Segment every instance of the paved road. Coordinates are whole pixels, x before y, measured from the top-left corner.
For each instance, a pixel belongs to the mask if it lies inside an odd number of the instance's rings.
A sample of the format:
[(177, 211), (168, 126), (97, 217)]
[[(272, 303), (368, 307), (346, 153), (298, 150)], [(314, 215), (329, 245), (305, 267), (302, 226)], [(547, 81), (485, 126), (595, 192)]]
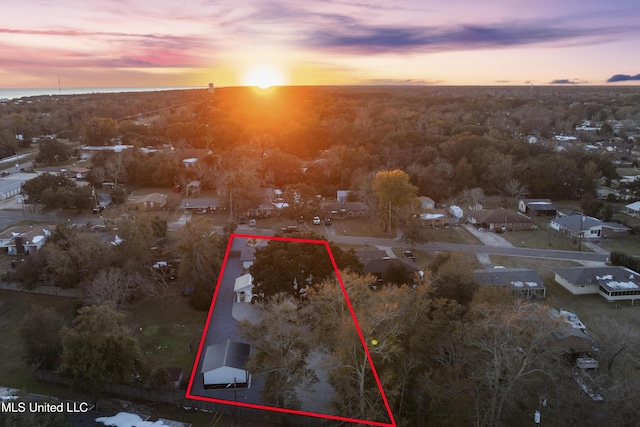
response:
[[(487, 254), (530, 257), (541, 258), (562, 259), (580, 261), (585, 261), (606, 262), (609, 255), (589, 252), (538, 249), (517, 247), (491, 246), (472, 244), (461, 244), (437, 242), (432, 243), (415, 245), (415, 248), (431, 252), (444, 251), (452, 251), (476, 254)], [(411, 248), (411, 245), (405, 243), (400, 240), (350, 236), (346, 236), (335, 234), (329, 238), (336, 243), (355, 244)]]

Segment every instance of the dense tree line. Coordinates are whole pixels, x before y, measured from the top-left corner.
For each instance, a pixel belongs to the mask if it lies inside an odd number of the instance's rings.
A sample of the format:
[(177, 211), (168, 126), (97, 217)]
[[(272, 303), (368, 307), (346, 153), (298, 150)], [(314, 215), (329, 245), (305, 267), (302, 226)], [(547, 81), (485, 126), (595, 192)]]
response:
[[(637, 88), (529, 88), (371, 87), (282, 87), (265, 96), (247, 88), (223, 88), (211, 94), (203, 90), (87, 95), (71, 97), (41, 97), (30, 103), (5, 103), (0, 106), (0, 132), (10, 154), (16, 149), (15, 135), (20, 132), (25, 138), (67, 130), (70, 138), (94, 145), (112, 144), (117, 141), (136, 146), (171, 146), (208, 149), (220, 159), (207, 162), (228, 170), (237, 160), (224, 154), (236, 151), (254, 153), (263, 182), (279, 186), (307, 184), (319, 194), (333, 195), (336, 189), (362, 189), (376, 171), (400, 169), (408, 173), (418, 192), (443, 202), (467, 188), (480, 187), (488, 194), (510, 195), (515, 180), (533, 197), (578, 199), (593, 192), (598, 178), (616, 179), (611, 156), (625, 157), (625, 152), (587, 154), (582, 147), (557, 152), (553, 135), (578, 135), (583, 142), (608, 141), (619, 136), (623, 149), (629, 149), (638, 141), (629, 140), (640, 120)], [(171, 186), (193, 177), (182, 173), (171, 160), (146, 156), (135, 156), (127, 161), (127, 184), (135, 186), (150, 185)], [(577, 134), (575, 127), (586, 120), (600, 124), (601, 132)], [(146, 170), (145, 163), (154, 163), (155, 170), (167, 169), (162, 176), (134, 171)], [(211, 173), (200, 172), (198, 178), (215, 181)], [(529, 144), (528, 136), (538, 137), (538, 143)], [(620, 123), (614, 130), (608, 120)]]
[[(611, 361), (613, 369), (599, 375), (596, 381), (608, 396), (604, 402), (592, 402), (573, 380), (574, 362), (567, 349), (555, 341), (562, 322), (550, 316), (546, 305), (520, 301), (505, 290), (493, 288), (477, 288), (454, 270), (465, 261), (454, 259), (442, 264), (439, 275), (440, 284), (428, 282), (413, 289), (403, 286), (389, 286), (371, 290), (373, 278), (345, 272), (342, 277), (364, 339), (398, 425), (481, 425), (485, 426), (524, 425), (533, 421), (533, 412), (541, 410), (543, 420), (555, 425), (626, 425), (636, 419), (637, 409), (627, 403), (637, 398), (637, 391), (632, 391), (638, 380), (627, 376), (640, 349), (640, 342), (632, 331), (606, 323), (613, 331), (601, 330), (603, 343), (613, 346), (600, 356)], [(334, 281), (326, 281), (309, 289), (307, 297), (302, 303), (283, 293), (273, 296), (260, 306), (263, 314), (261, 322), (241, 322), (241, 331), (255, 349), (249, 363), (255, 375), (265, 375), (264, 399), (270, 404), (291, 409), (301, 408), (301, 395), (314, 400), (312, 389), (321, 377), (327, 377), (333, 392), (327, 411), (357, 419), (390, 422), (372, 371), (341, 289)], [(447, 294), (445, 276), (459, 279), (459, 289), (467, 287), (469, 299), (459, 301)], [(620, 346), (609, 334), (626, 337), (627, 346)]]

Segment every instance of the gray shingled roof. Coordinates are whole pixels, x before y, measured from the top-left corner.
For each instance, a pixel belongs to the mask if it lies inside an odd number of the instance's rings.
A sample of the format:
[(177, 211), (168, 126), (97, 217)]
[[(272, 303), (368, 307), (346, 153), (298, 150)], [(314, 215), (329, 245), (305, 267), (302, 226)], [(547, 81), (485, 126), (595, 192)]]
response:
[[(612, 291), (627, 289), (640, 289), (640, 274), (629, 269), (619, 266), (607, 266), (603, 267), (579, 267), (559, 269), (553, 270), (557, 275), (564, 278), (575, 286), (599, 284)], [(622, 289), (621, 286), (627, 286)]]
[(542, 289), (546, 288), (540, 276), (533, 270), (525, 268), (489, 268), (474, 271), (474, 280), (480, 285), (501, 286), (506, 285), (510, 285), (516, 288), (529, 289)]
[(212, 207), (215, 208), (219, 206), (220, 202), (218, 198), (186, 198), (182, 200), (181, 207), (183, 208), (196, 209), (200, 209)]
[(593, 217), (576, 214), (574, 215), (554, 219), (553, 221), (562, 227), (571, 231), (571, 232), (578, 233), (582, 230), (587, 230), (594, 227), (603, 226), (609, 228), (630, 230), (629, 228), (621, 224), (613, 222), (604, 222)]
[(250, 350), (250, 345), (245, 343), (235, 342), (228, 340), (226, 342), (222, 342), (211, 345), (206, 348), (205, 354), (201, 370), (202, 373), (225, 366), (241, 369), (246, 369), (246, 363), (248, 359)]
[(557, 210), (556, 206), (552, 202), (550, 199), (524, 199), (523, 201), (528, 208), (535, 211), (544, 210), (544, 211), (551, 210)]

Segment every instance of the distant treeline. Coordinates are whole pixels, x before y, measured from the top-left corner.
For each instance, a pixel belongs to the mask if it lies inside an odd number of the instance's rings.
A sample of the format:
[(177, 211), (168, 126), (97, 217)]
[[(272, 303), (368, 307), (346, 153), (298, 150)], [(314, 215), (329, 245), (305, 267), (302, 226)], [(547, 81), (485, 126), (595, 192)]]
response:
[[(161, 147), (170, 144), (175, 148), (208, 150), (215, 158), (207, 161), (211, 166), (236, 149), (262, 160), (258, 166), (265, 184), (281, 186), (305, 183), (319, 194), (330, 196), (338, 189), (352, 189), (359, 199), (366, 199), (372, 176), (379, 170), (402, 169), (408, 173), (421, 194), (440, 202), (451, 199), (466, 189), (480, 187), (487, 194), (513, 197), (518, 195), (562, 199), (579, 199), (586, 194), (594, 194), (598, 179), (603, 177), (608, 181), (618, 178), (612, 160), (631, 160), (630, 151), (638, 142), (637, 129), (640, 122), (640, 89), (632, 87), (465, 87), (315, 86), (274, 88), (265, 91), (239, 87), (217, 89), (213, 94), (204, 89), (140, 93), (102, 94), (33, 98), (28, 102), (0, 104), (0, 152), (14, 150), (17, 143), (29, 144), (32, 137), (51, 133), (91, 145), (128, 144), (140, 147)], [(155, 184), (172, 185), (182, 180), (179, 176), (164, 174)], [(578, 144), (558, 143), (555, 135), (575, 135)], [(137, 186), (135, 168), (129, 168), (129, 177), (122, 183)], [(577, 132), (575, 127), (588, 122), (594, 130)], [(585, 150), (586, 144), (600, 143), (601, 150)]]

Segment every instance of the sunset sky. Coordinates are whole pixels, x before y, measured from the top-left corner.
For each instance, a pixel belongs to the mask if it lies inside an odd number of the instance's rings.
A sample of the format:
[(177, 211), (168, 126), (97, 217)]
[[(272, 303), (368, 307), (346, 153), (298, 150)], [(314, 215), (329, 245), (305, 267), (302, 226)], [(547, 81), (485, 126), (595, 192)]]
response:
[(332, 0), (328, 1), (268, 0), (26, 0), (3, 3), (0, 21), (0, 88), (58, 87), (58, 78), (65, 87), (110, 87), (205, 86), (210, 82), (222, 86), (267, 83), (303, 85), (330, 84), (546, 85), (553, 84), (619, 85), (640, 83), (640, 2), (633, 0), (444, 0)]

